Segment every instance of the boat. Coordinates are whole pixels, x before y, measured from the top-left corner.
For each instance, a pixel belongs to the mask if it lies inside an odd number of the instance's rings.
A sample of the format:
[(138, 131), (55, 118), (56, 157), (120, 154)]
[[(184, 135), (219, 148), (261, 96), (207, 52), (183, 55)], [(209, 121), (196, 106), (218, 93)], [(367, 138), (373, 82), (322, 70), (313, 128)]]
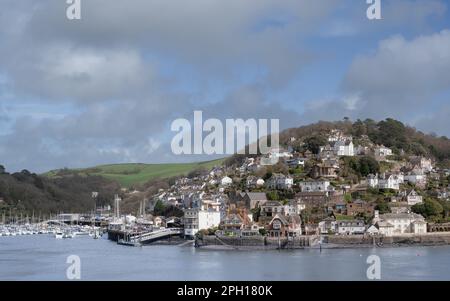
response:
[(64, 234), (60, 231), (56, 231), (55, 234), (55, 238), (58, 239), (62, 239)]
[(139, 246), (143, 246), (142, 245), (140, 242), (136, 242), (130, 241), (123, 239), (119, 239), (117, 242), (117, 244), (122, 245), (129, 246), (133, 246), (135, 247)]
[(70, 231), (68, 231), (64, 233), (62, 237), (63, 238), (73, 238), (75, 237), (75, 233)]

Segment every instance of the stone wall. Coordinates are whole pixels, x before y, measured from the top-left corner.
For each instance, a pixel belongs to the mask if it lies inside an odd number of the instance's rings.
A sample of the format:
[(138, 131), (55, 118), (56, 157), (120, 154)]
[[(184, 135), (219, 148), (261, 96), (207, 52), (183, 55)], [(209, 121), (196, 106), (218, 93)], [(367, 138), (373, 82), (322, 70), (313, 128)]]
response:
[(362, 245), (391, 245), (395, 244), (402, 245), (441, 245), (450, 244), (450, 233), (429, 233), (427, 234), (418, 235), (410, 234), (405, 234), (400, 236), (386, 237), (374, 237), (361, 235), (343, 236), (328, 236), (324, 237), (324, 243), (334, 244), (339, 245), (347, 245), (351, 246)]
[(210, 246), (219, 246), (241, 248), (251, 247), (255, 247), (271, 249), (276, 249), (280, 248), (285, 249), (292, 249), (308, 247), (310, 246), (310, 240), (311, 236), (302, 236), (291, 239), (283, 238), (274, 238), (259, 236), (250, 237), (246, 237), (208, 236), (203, 236), (203, 238), (196, 240), (197, 246), (201, 247)]

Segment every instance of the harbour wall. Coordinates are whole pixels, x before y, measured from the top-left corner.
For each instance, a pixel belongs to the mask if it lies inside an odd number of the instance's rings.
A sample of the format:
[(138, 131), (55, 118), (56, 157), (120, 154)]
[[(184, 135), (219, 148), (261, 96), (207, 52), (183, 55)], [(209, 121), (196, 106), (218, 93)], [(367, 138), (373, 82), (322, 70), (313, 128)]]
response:
[(196, 239), (196, 246), (201, 248), (212, 249), (293, 249), (316, 248), (342, 248), (375, 247), (415, 246), (427, 246), (450, 245), (450, 232), (445, 233), (430, 233), (419, 235), (411, 234), (407, 234), (390, 237), (361, 235), (338, 236), (334, 235), (324, 236), (321, 237), (316, 235), (310, 236), (303, 236), (292, 238), (275, 238), (259, 236), (253, 237), (232, 237), (210, 235), (201, 237)]

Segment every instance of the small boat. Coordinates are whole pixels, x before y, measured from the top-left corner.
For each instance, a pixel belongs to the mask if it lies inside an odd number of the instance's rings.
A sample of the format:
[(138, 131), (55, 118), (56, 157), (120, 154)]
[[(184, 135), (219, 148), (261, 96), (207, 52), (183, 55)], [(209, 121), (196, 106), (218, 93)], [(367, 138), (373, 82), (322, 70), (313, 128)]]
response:
[(58, 231), (56, 231), (55, 234), (55, 238), (58, 239), (62, 239), (64, 234), (62, 232)]
[(72, 232), (69, 231), (64, 233), (62, 238), (74, 238), (75, 234)]

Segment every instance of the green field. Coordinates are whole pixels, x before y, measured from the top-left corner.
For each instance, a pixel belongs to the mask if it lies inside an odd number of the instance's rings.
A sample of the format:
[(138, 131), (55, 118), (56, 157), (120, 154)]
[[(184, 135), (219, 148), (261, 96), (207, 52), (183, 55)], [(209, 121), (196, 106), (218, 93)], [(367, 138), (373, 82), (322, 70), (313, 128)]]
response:
[(129, 187), (134, 184), (143, 183), (156, 178), (166, 178), (174, 176), (186, 175), (192, 171), (200, 168), (211, 169), (212, 167), (222, 165), (224, 159), (220, 159), (211, 161), (191, 163), (150, 164), (133, 163), (129, 164), (120, 164), (102, 165), (90, 168), (80, 169), (66, 169), (54, 170), (43, 174), (48, 177), (57, 177), (69, 175), (97, 175), (117, 181), (124, 187)]

